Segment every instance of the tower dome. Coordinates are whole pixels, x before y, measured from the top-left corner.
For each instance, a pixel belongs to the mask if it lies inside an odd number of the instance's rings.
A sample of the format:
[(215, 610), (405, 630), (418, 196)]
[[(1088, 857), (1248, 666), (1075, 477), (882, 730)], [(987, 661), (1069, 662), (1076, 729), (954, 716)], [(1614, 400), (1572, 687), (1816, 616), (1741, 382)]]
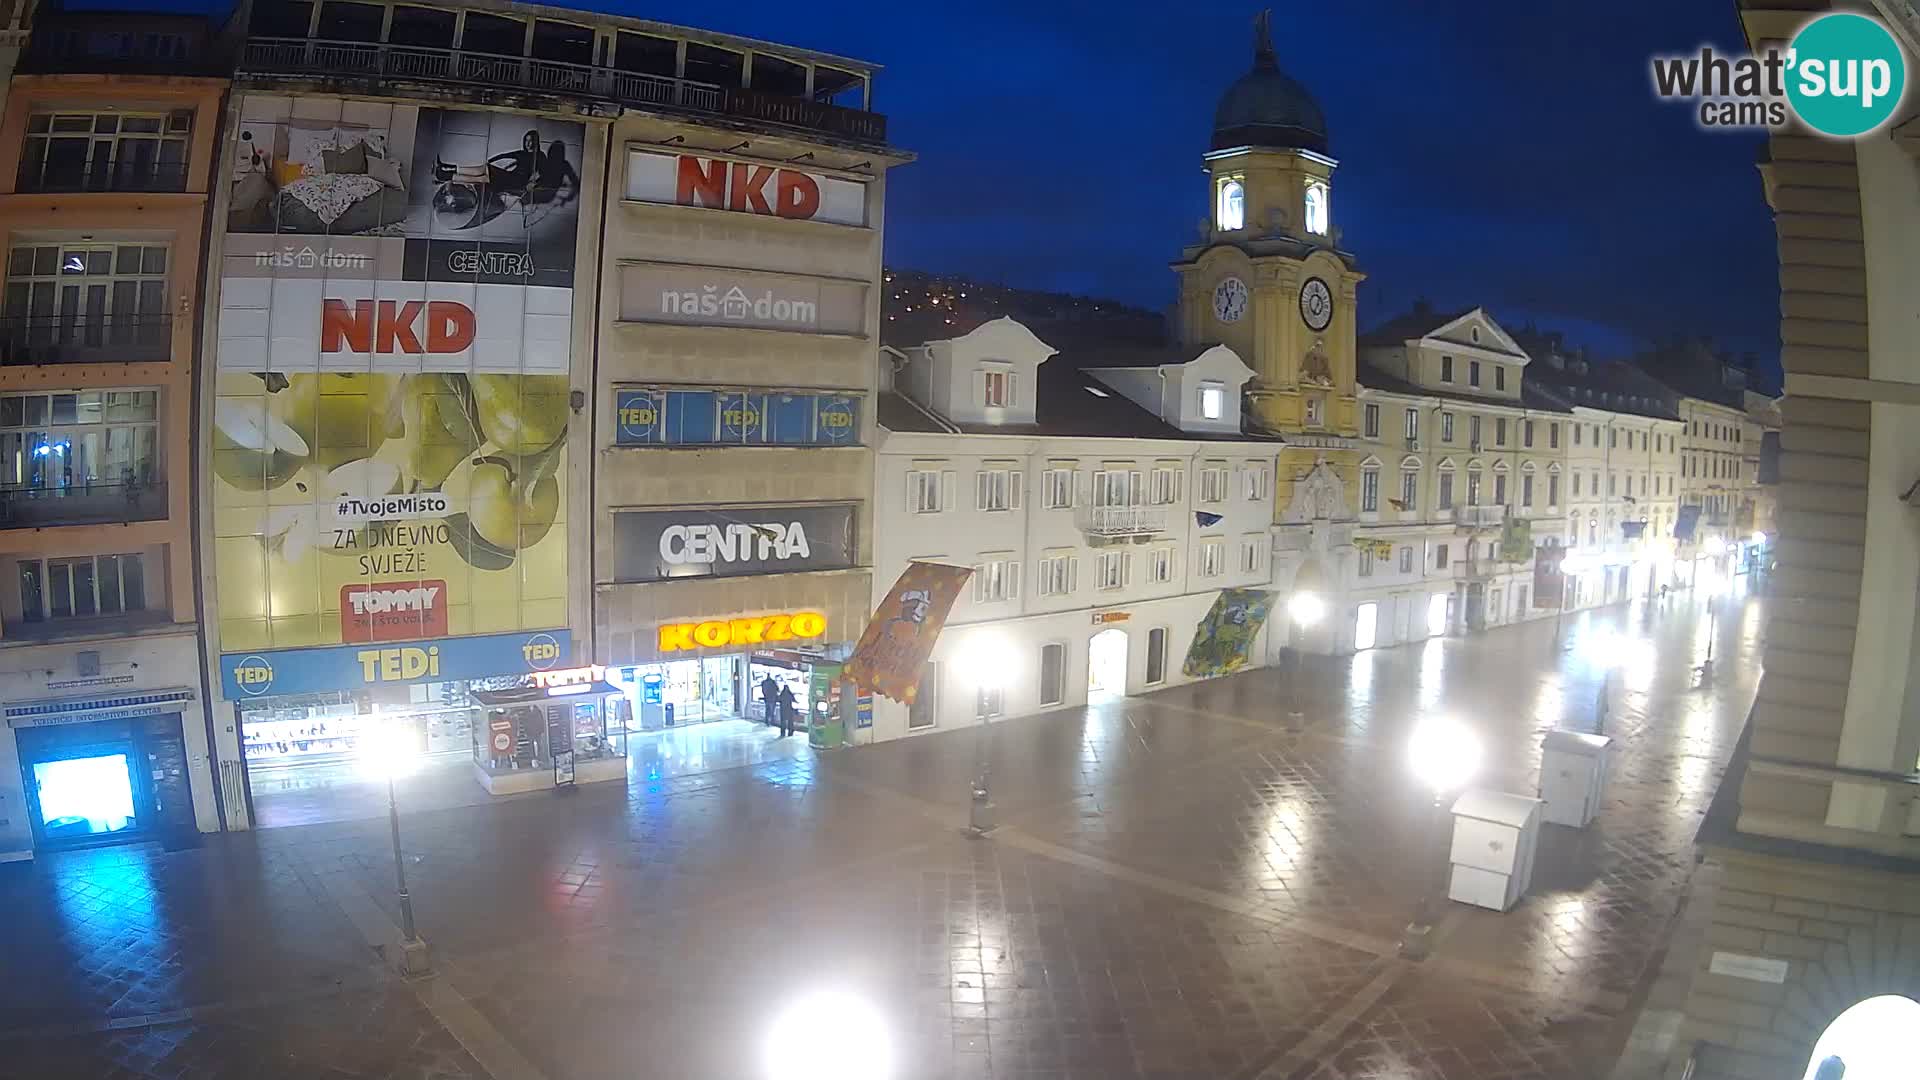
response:
[(1254, 67), (1225, 90), (1216, 111), (1211, 148), (1216, 150), (1242, 146), (1307, 150), (1325, 154), (1327, 147), (1326, 123), (1321, 108), (1308, 90), (1279, 68), (1270, 35), (1270, 12), (1261, 12), (1255, 19)]

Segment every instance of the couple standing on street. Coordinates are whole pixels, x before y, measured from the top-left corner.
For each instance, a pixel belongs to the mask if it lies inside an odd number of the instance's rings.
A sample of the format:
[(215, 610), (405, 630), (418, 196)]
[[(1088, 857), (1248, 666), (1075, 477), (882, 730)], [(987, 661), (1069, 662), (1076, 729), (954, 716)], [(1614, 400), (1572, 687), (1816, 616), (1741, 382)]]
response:
[(797, 701), (790, 687), (781, 685), (769, 673), (760, 684), (761, 695), (765, 704), (767, 721), (771, 726), (777, 719), (782, 738), (794, 734), (797, 706)]

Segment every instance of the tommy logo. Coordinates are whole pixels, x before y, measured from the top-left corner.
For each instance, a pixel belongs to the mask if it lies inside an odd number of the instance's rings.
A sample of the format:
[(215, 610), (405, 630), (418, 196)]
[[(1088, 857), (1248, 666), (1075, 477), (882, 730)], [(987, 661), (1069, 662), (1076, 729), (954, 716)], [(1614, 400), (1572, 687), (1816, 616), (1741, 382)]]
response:
[(452, 301), (405, 301), (361, 299), (351, 302), (329, 298), (323, 300), (321, 324), (321, 352), (326, 353), (348, 352), (361, 353), (441, 354), (463, 352), (471, 347), (476, 335), (475, 313), (467, 305)]
[(448, 633), (448, 612), (443, 601), (446, 585), (443, 580), (426, 580), (412, 583), (349, 584), (342, 587), (340, 597), (342, 640), (350, 643), (403, 640), (442, 636)]

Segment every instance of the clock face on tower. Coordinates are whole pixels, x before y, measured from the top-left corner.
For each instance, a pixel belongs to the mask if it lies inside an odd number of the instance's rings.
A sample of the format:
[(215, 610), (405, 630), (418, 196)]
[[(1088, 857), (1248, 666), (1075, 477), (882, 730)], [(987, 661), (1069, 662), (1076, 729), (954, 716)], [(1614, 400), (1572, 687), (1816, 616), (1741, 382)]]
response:
[(1302, 287), (1300, 295), (1300, 309), (1303, 320), (1309, 328), (1317, 332), (1325, 330), (1330, 323), (1333, 311), (1333, 302), (1330, 290), (1324, 280), (1317, 278), (1308, 278)]
[(1230, 276), (1219, 282), (1213, 293), (1213, 309), (1217, 319), (1224, 323), (1234, 323), (1239, 321), (1246, 312), (1249, 296), (1248, 288), (1240, 278)]

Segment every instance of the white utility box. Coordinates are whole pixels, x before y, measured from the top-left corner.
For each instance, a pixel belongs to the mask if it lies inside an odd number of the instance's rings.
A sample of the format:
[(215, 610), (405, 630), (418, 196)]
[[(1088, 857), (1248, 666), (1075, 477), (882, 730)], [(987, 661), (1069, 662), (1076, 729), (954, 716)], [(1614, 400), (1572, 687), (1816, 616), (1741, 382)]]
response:
[(1473, 788), (1462, 794), (1452, 806), (1454, 822), (1448, 895), (1452, 900), (1500, 911), (1508, 911), (1527, 890), (1532, 872), (1539, 828), (1541, 800), (1524, 796)]
[(1545, 822), (1583, 828), (1597, 816), (1609, 775), (1611, 739), (1605, 736), (1554, 728), (1545, 734), (1539, 793), (1543, 803), (1542, 818)]

